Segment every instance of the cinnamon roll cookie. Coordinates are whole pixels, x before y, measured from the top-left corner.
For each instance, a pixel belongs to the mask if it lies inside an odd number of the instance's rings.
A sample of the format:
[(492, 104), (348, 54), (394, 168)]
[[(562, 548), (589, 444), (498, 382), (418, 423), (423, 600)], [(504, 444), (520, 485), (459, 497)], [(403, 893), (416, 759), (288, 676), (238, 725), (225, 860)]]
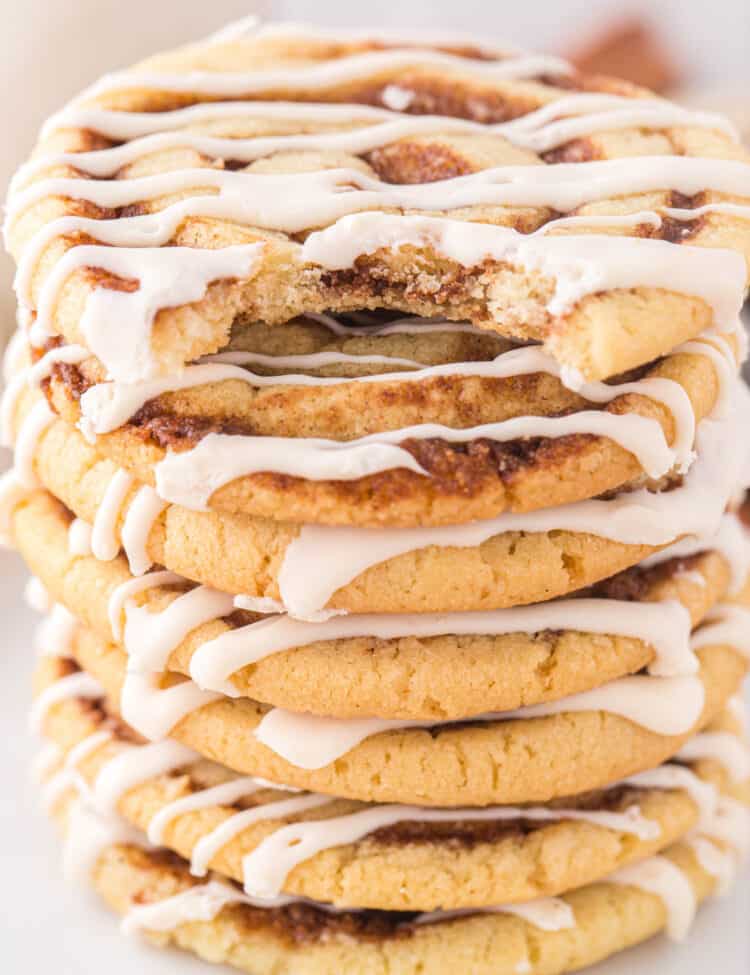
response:
[(541, 341), (561, 363), (589, 379), (605, 378), (653, 359), (707, 328), (734, 329), (747, 279), (748, 227), (747, 157), (726, 120), (677, 107), (623, 83), (581, 76), (559, 59), (503, 53), (489, 58), (428, 45), (274, 43), (252, 38), (177, 50), (101, 80), (46, 124), (32, 159), (16, 176), (11, 190), (5, 236), (19, 264), (18, 296), (36, 320), (36, 335), (59, 334), (90, 349), (115, 379), (134, 381), (174, 372), (183, 364), (223, 348), (237, 320), (283, 323), (302, 313), (387, 308), (428, 317), (442, 315), (519, 339)]

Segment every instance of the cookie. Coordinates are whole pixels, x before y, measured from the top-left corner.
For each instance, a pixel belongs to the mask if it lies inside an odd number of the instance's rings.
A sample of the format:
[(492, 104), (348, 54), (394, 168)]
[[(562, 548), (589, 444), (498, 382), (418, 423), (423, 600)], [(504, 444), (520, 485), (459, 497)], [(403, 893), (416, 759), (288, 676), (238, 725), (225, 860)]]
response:
[[(298, 617), (315, 619), (323, 609), (344, 609), (352, 613), (462, 612), (501, 609), (562, 596), (614, 575), (662, 549), (678, 524), (710, 526), (711, 536), (720, 523), (722, 500), (714, 490), (698, 513), (689, 506), (673, 505), (676, 491), (656, 502), (644, 529), (633, 520), (642, 510), (641, 497), (651, 506), (653, 496), (639, 495), (612, 502), (581, 502), (595, 507), (582, 511), (572, 506), (556, 510), (528, 527), (562, 524), (590, 527), (602, 532), (656, 534), (662, 545), (624, 543), (587, 532), (551, 527), (546, 531), (504, 530), (509, 518), (536, 518), (537, 513), (462, 526), (427, 529), (343, 529), (321, 526), (297, 526), (217, 512), (195, 512), (173, 504), (166, 507), (149, 493), (146, 510), (138, 507), (138, 528), (130, 538), (129, 555), (142, 571), (153, 563), (225, 592), (273, 601)], [(104, 554), (112, 558), (121, 546), (125, 503), (139, 488), (109, 462), (88, 454), (80, 465), (68, 464), (65, 471), (57, 462), (60, 455), (51, 449), (49, 454), (37, 452), (36, 467), (44, 484), (78, 516), (90, 524), (100, 511)], [(59, 504), (39, 494), (27, 495), (13, 515), (22, 548), (30, 554), (20, 537), (38, 534), (37, 516), (56, 521), (67, 517)], [(58, 430), (67, 443), (67, 431), (52, 424), (42, 437), (53, 442)], [(625, 519), (613, 517), (621, 506)], [(113, 501), (120, 509), (113, 516)]]
[[(277, 48), (269, 60), (262, 41), (250, 40), (181, 49), (102, 80), (47, 125), (32, 162), (14, 181), (8, 224), (9, 246), (21, 266), (21, 300), (38, 314), (40, 328), (85, 344), (122, 380), (164, 374), (225, 345), (234, 322), (240, 317), (280, 324), (305, 311), (389, 308), (426, 316), (445, 315), (526, 340), (542, 341), (561, 362), (590, 378), (604, 378), (651, 360), (715, 323), (724, 328), (742, 303), (750, 232), (744, 213), (713, 204), (743, 201), (745, 156), (725, 122), (654, 100), (643, 90), (579, 75), (558, 59), (518, 56), (495, 61), (427, 49), (320, 49), (313, 62), (297, 48)], [(117, 341), (113, 305), (128, 327), (127, 349)], [(235, 98), (233, 110), (211, 108), (216, 96)], [(379, 108), (395, 90), (400, 111)], [(618, 93), (601, 101), (590, 97), (595, 91)], [(55, 233), (52, 220), (73, 217)]]
[[(734, 782), (727, 771), (709, 760), (701, 763), (705, 779), (693, 779), (679, 766), (669, 764), (640, 783), (637, 778), (600, 793), (570, 798), (552, 806), (441, 811), (442, 822), (429, 822), (431, 811), (417, 807), (397, 809), (325, 799), (320, 807), (302, 808), (316, 797), (271, 791), (262, 783), (240, 779), (221, 767), (200, 760), (157, 777), (121, 778), (131, 786), (125, 794), (102, 785), (113, 765), (148, 768), (154, 746), (134, 744), (131, 732), (109, 716), (104, 701), (95, 706), (74, 698), (58, 704), (45, 726), (47, 736), (61, 751), (45, 785), (50, 807), (71, 798), (66, 778), (74, 768), (75, 780), (95, 802), (104, 796), (120, 815), (158, 842), (192, 861), (194, 871), (214, 870), (245, 885), (249, 893), (270, 893), (259, 884), (272, 884), (274, 897), (281, 892), (350, 907), (390, 910), (448, 910), (504, 904), (557, 895), (594, 881), (620, 867), (660, 851), (710, 816), (715, 800), (711, 787), (719, 788), (736, 799), (750, 801), (750, 781)], [(71, 669), (67, 662), (53, 661), (42, 664), (36, 682), (39, 689)], [(302, 853), (295, 856), (283, 840), (275, 853), (271, 846), (297, 824)], [(365, 833), (354, 842), (345, 842), (344, 833), (352, 825)], [(322, 828), (320, 851), (308, 846), (312, 832)], [(704, 738), (710, 755), (712, 732), (696, 739), (698, 750)], [(735, 736), (736, 750), (748, 760), (747, 750)], [(272, 819), (261, 818), (267, 805)]]
[[(328, 912), (311, 903), (299, 902), (276, 908), (252, 906), (236, 888), (217, 878), (203, 883), (190, 876), (185, 860), (137, 846), (138, 836), (116, 831), (103, 835), (89, 881), (113, 910), (124, 917), (124, 931), (143, 931), (155, 945), (180, 947), (216, 964), (226, 963), (254, 975), (276, 972), (333, 975), (340, 972), (415, 975), (421, 971), (454, 973), (456, 958), (461, 958), (475, 975), (515, 975), (519, 970), (537, 975), (577, 970), (644, 941), (669, 927), (673, 937), (685, 937), (697, 904), (716, 892), (720, 881), (702, 865), (693, 846), (677, 842), (662, 856), (650, 859), (628, 874), (615, 874), (610, 881), (582, 888), (532, 911), (479, 913), (435, 919), (421, 915), (378, 912)], [(67, 844), (91, 823), (75, 813), (68, 818), (60, 814), (61, 824), (70, 823)]]
[[(623, 573), (572, 600), (496, 614), (339, 617), (320, 623), (307, 623), (238, 610), (230, 597), (204, 590), (191, 596), (187, 581), (173, 580), (133, 593), (127, 609), (121, 596), (135, 585), (122, 555), (107, 563), (71, 550), (72, 528), (52, 505), (39, 505), (22, 525), (35, 534), (18, 533), (19, 545), (51, 596), (105, 639), (138, 654), (175, 624), (174, 637), (166, 642), (163, 659), (169, 670), (198, 680), (203, 688), (252, 698), (283, 708), (342, 718), (377, 717), (441, 721), (494, 711), (505, 711), (574, 694), (648, 667), (662, 675), (690, 671), (689, 633), (732, 587), (726, 555), (713, 550)], [(736, 518), (726, 516), (727, 527), (734, 529)]]
[(269, 708), (247, 699), (232, 699), (199, 691), (193, 684), (165, 687), (137, 673), (126, 680), (127, 658), (122, 650), (101, 640), (86, 628), (77, 628), (66, 651), (107, 692), (114, 713), (125, 712), (126, 721), (153, 740), (169, 737), (238, 772), (313, 791), (358, 800), (439, 806), (537, 803), (597, 789), (668, 760), (689, 738), (713, 719), (737, 690), (747, 670), (747, 657), (737, 649), (726, 645), (703, 646), (698, 652), (700, 671), (694, 678), (625, 678), (592, 692), (596, 697), (568, 698), (535, 708), (489, 716), (459, 724), (410, 726), (408, 722), (327, 719)]
[[(257, 324), (238, 331), (229, 350), (174, 377), (176, 391), (157, 396), (155, 383), (124, 384), (108, 381), (100, 366), (88, 362), (54, 364), (48, 393), (54, 409), (70, 423), (95, 434), (96, 449), (143, 482), (158, 486), (166, 500), (287, 521), (339, 524), (403, 526), (453, 524), (570, 503), (636, 484), (646, 476), (659, 477), (689, 460), (695, 422), (712, 412), (726, 396), (736, 368), (732, 349), (705, 341), (689, 343), (629, 383), (585, 387), (576, 395), (560, 385), (555, 362), (535, 348), (507, 350), (507, 343), (481, 332), (433, 332), (420, 336), (417, 330), (438, 327), (419, 322), (394, 326), (417, 332), (336, 336), (319, 323), (304, 321), (280, 329)], [(207, 463), (213, 450), (211, 490), (164, 482), (173, 464)], [(403, 382), (392, 364), (405, 361), (427, 365)], [(219, 450), (224, 442), (234, 447), (231, 467), (222, 476)], [(324, 452), (338, 448), (337, 463), (317, 471)], [(382, 456), (384, 431), (397, 452), (390, 460)], [(345, 362), (314, 368), (319, 359), (339, 356)], [(274, 361), (281, 363), (280, 385), (273, 382)], [(282, 437), (284, 450), (274, 457), (275, 440)], [(368, 365), (367, 358), (386, 358), (386, 364)], [(268, 470), (259, 470), (259, 454), (267, 458)], [(367, 474), (373, 462), (386, 469)], [(357, 370), (366, 376), (347, 380)], [(358, 463), (364, 475), (354, 477)], [(224, 381), (208, 381), (218, 373)]]

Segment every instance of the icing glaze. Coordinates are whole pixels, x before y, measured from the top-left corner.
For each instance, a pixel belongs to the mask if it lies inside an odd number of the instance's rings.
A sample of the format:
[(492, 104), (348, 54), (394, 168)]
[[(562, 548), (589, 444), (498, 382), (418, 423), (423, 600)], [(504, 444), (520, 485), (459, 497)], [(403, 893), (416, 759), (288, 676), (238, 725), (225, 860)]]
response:
[(136, 748), (125, 748), (101, 768), (91, 790), (91, 802), (96, 811), (103, 815), (115, 814), (118, 803), (127, 792), (150, 779), (159, 777), (191, 764), (199, 759), (198, 753), (174, 741), (166, 740)]
[(149, 573), (143, 576), (129, 579), (113, 589), (108, 599), (108, 615), (113, 637), (118, 642), (122, 639), (123, 631), (123, 617), (126, 603), (138, 594), (154, 588), (184, 583), (185, 579), (174, 573), (166, 571), (158, 571)]
[(159, 741), (167, 736), (187, 716), (221, 698), (220, 694), (202, 690), (189, 680), (173, 684), (165, 688), (161, 688), (161, 676), (157, 674), (145, 674), (129, 670), (126, 674), (120, 697), (120, 712), (128, 724), (150, 741)]
[(39, 578), (35, 576), (31, 576), (28, 580), (24, 588), (24, 600), (29, 608), (39, 613), (47, 613), (51, 608), (52, 604), (49, 594), (44, 585)]
[[(214, 857), (235, 837), (251, 825), (257, 822), (267, 821), (314, 810), (335, 801), (332, 797), (313, 794), (305, 794), (300, 796), (246, 809), (233, 815), (214, 830), (201, 838), (192, 850), (190, 870), (196, 876), (205, 876)], [(253, 893), (252, 889), (246, 889), (246, 893)]]
[(46, 400), (42, 399), (37, 402), (25, 417), (19, 429), (15, 443), (14, 462), (14, 475), (20, 486), (30, 490), (39, 486), (39, 481), (34, 471), (34, 457), (38, 443), (41, 438), (54, 421), (55, 417)]
[(160, 498), (154, 489), (148, 485), (143, 485), (137, 492), (128, 508), (122, 525), (121, 536), (122, 547), (126, 555), (131, 573), (135, 576), (140, 576), (148, 572), (152, 564), (147, 552), (147, 544), (153, 526), (167, 506), (167, 502)]
[(170, 654), (192, 630), (212, 620), (230, 615), (234, 610), (234, 598), (230, 595), (202, 585), (178, 596), (163, 610), (157, 613), (131, 603), (126, 604), (125, 613), (124, 645), (129, 657), (129, 666), (134, 670), (160, 672), (165, 671)]
[(690, 620), (686, 610), (674, 601), (653, 604), (595, 599), (569, 599), (498, 611), (444, 614), (349, 614), (318, 623), (303, 622), (286, 616), (274, 616), (227, 632), (201, 645), (191, 657), (190, 675), (200, 687), (236, 697), (239, 693), (229, 679), (234, 673), (271, 655), (325, 640), (338, 640), (369, 636), (385, 640), (407, 637), (427, 638), (451, 633), (456, 635), (540, 632), (546, 630), (575, 630), (635, 637), (655, 647), (656, 655), (649, 672), (663, 677), (695, 672), (697, 663), (690, 647)]
[(569, 820), (586, 822), (649, 839), (659, 835), (659, 827), (641, 816), (636, 806), (623, 813), (586, 810), (549, 809), (544, 807), (494, 807), (486, 809), (459, 809), (437, 810), (406, 806), (384, 805), (370, 808), (344, 816), (288, 824), (271, 833), (250, 853), (242, 859), (245, 892), (257, 897), (274, 897), (280, 893), (289, 874), (296, 866), (325, 850), (356, 842), (378, 830), (402, 822), (480, 822), (521, 819), (536, 822)]
[(71, 555), (86, 556), (94, 554), (92, 544), (93, 526), (79, 518), (75, 518), (70, 524), (68, 531), (68, 550)]
[[(727, 120), (711, 113), (699, 113), (655, 100), (583, 93), (563, 96), (510, 122), (488, 125), (454, 117), (408, 115), (360, 105), (334, 105), (280, 101), (199, 105), (161, 113), (132, 113), (109, 111), (90, 106), (74, 106), (53, 117), (45, 128), (48, 132), (58, 125), (83, 125), (124, 144), (109, 149), (55, 155), (32, 161), (22, 166), (11, 183), (11, 217), (16, 213), (13, 197), (40, 171), (67, 166), (101, 179), (114, 176), (119, 170), (148, 153), (178, 147), (192, 149), (211, 158), (236, 159), (245, 163), (279, 152), (322, 151), (363, 154), (405, 138), (434, 134), (499, 135), (518, 146), (541, 154), (575, 139), (633, 126), (655, 130), (682, 123), (719, 130), (734, 135)], [(643, 193), (672, 186), (671, 179), (699, 172), (690, 157), (671, 156), (559, 164), (556, 170), (574, 182), (580, 176), (569, 171), (587, 166), (589, 174), (609, 176), (617, 167), (604, 168), (607, 164), (638, 163), (630, 172), (631, 182), (604, 189), (594, 184), (591, 192), (608, 196)], [(229, 119), (244, 120), (283, 118), (299, 122), (301, 127), (319, 122), (353, 122), (370, 120), (373, 124), (340, 131), (242, 138), (224, 138), (180, 130), (186, 126)], [(694, 160), (704, 164), (699, 183), (673, 186), (687, 196), (712, 188), (746, 197), (746, 187), (734, 182), (732, 190), (710, 184), (708, 160)], [(641, 189), (639, 181), (663, 167), (667, 158), (672, 165), (669, 177), (655, 177)], [(579, 203), (553, 208), (569, 211), (593, 200), (590, 196)], [(725, 173), (740, 172), (740, 164), (730, 164), (717, 170)], [(500, 167), (509, 176), (531, 167)], [(544, 182), (552, 177), (522, 175), (519, 179)], [(541, 173), (556, 166), (534, 167)]]
[(66, 836), (63, 858), (63, 867), (66, 878), (73, 882), (88, 884), (91, 875), (104, 851), (112, 846), (123, 845), (145, 846), (142, 834), (117, 816), (106, 816), (98, 813), (81, 800), (77, 800), (68, 812)]
[(45, 719), (49, 711), (58, 703), (79, 698), (96, 700), (105, 696), (101, 684), (89, 675), (83, 672), (76, 672), (60, 679), (48, 687), (35, 699), (30, 716), (30, 728), (36, 733), (40, 733)]
[(266, 786), (263, 781), (252, 777), (240, 777), (210, 788), (200, 790), (166, 805), (156, 813), (149, 823), (147, 833), (149, 840), (155, 845), (161, 845), (164, 840), (165, 832), (174, 819), (187, 813), (215, 806), (230, 805), (257, 792)]
[(744, 585), (750, 572), (750, 544), (748, 540), (747, 532), (738, 516), (730, 512), (723, 516), (715, 533), (685, 538), (642, 560), (640, 564), (646, 569), (675, 558), (687, 558), (693, 555), (710, 550), (717, 551), (726, 561), (730, 569), (730, 596), (738, 593)]
[(663, 904), (667, 914), (667, 925), (666, 930), (669, 937), (676, 941), (682, 941), (687, 936), (694, 920), (697, 906), (697, 900), (691, 884), (687, 877), (674, 862), (662, 856), (655, 856), (638, 863), (629, 865), (610, 875), (605, 882), (620, 886), (633, 887), (655, 895)]
[(37, 652), (40, 656), (71, 658), (74, 638), (79, 625), (74, 615), (61, 604), (55, 602), (50, 611), (35, 629), (34, 645)]
[(738, 860), (734, 851), (721, 848), (718, 844), (706, 837), (697, 835), (688, 838), (686, 842), (692, 848), (700, 867), (717, 881), (716, 893), (719, 897), (726, 895), (731, 888), (736, 878), (738, 866)]
[(697, 630), (692, 639), (694, 648), (699, 648), (705, 646), (727, 644), (746, 656), (750, 661), (750, 610), (731, 603), (724, 603), (714, 608), (707, 614), (704, 624)]
[(161, 308), (192, 303), (202, 298), (211, 283), (221, 279), (245, 278), (250, 275), (262, 247), (256, 244), (231, 246), (215, 250), (181, 247), (158, 248), (140, 247), (133, 248), (85, 245), (70, 248), (59, 261), (46, 279), (39, 297), (36, 321), (49, 330), (59, 294), (67, 278), (78, 269), (94, 266), (122, 278), (139, 281), (139, 286), (134, 292), (95, 287), (88, 295), (78, 324), (89, 349), (106, 366), (113, 378), (131, 381), (147, 378), (157, 372), (151, 353), (151, 330), (156, 315)]
[(482, 438), (502, 442), (531, 437), (559, 437), (576, 434), (590, 434), (608, 437), (633, 454), (649, 476), (657, 478), (665, 474), (675, 465), (675, 453), (668, 447), (659, 422), (633, 414), (618, 414), (595, 411), (583, 411), (560, 417), (522, 417), (461, 430), (437, 424), (425, 424), (384, 433), (373, 434), (353, 441), (339, 441), (310, 438), (291, 439), (280, 437), (209, 433), (190, 451), (170, 452), (155, 468), (157, 490), (164, 499), (193, 509), (206, 510), (212, 494), (220, 487), (241, 476), (268, 470), (292, 476), (316, 480), (353, 480), (395, 468), (406, 469), (427, 476), (426, 472), (408, 451), (397, 445), (398, 441), (413, 438), (437, 438), (451, 442), (463, 443)]
[(745, 742), (732, 733), (715, 731), (703, 733), (694, 737), (685, 744), (676, 755), (680, 760), (691, 762), (705, 760), (715, 761), (722, 765), (734, 782), (741, 783), (750, 778), (750, 753)]
[[(645, 489), (624, 493), (611, 500), (588, 500), (523, 514), (506, 513), (495, 519), (459, 526), (396, 529), (382, 528), (377, 529), (304, 525), (287, 548), (277, 580), (283, 604), (294, 616), (303, 617), (324, 607), (336, 591), (373, 566), (411, 551), (437, 546), (469, 547), (479, 545), (496, 535), (509, 531), (536, 532), (563, 530), (588, 533), (626, 544), (662, 546), (684, 535), (712, 535), (718, 530), (723, 510), (738, 481), (745, 460), (742, 450), (737, 451), (739, 423), (749, 408), (744, 397), (726, 420), (702, 420), (697, 436), (698, 457), (680, 486), (669, 492), (652, 493)], [(322, 550), (329, 554), (325, 561), (318, 557)]]
[(100, 561), (112, 561), (119, 553), (120, 547), (117, 535), (117, 528), (122, 506), (134, 483), (134, 477), (123, 470), (118, 470), (114, 475), (108, 485), (96, 513), (92, 528), (91, 541), (92, 554)]
[(121, 930), (126, 934), (132, 934), (141, 930), (160, 931), (170, 931), (187, 922), (213, 921), (227, 905), (247, 902), (242, 893), (225, 883), (212, 880), (208, 883), (192, 887), (174, 896), (150, 903), (132, 905), (121, 924)]
[[(665, 678), (633, 676), (622, 678), (596, 689), (551, 702), (500, 713), (477, 716), (471, 719), (482, 723), (509, 720), (528, 720), (575, 712), (602, 711), (616, 714), (660, 735), (682, 735), (691, 729), (703, 711), (705, 692), (700, 678), (690, 676)], [(368, 718), (346, 720), (292, 712), (281, 708), (273, 708), (265, 714), (254, 733), (261, 743), (291, 764), (310, 770), (326, 767), (370, 737), (392, 730), (436, 728), (436, 723), (390, 719)]]
[[(301, 249), (302, 259), (332, 270), (350, 268), (358, 257), (384, 249), (400, 248), (406, 245), (426, 246), (464, 267), (473, 267), (489, 259), (508, 263), (526, 271), (537, 271), (555, 281), (555, 291), (547, 306), (550, 316), (564, 315), (587, 295), (609, 289), (650, 287), (696, 296), (712, 307), (717, 326), (735, 322), (739, 313), (746, 275), (745, 261), (738, 252), (674, 245), (662, 240), (592, 234), (530, 237), (506, 227), (467, 223), (439, 217), (404, 216), (373, 212), (344, 217), (324, 230), (310, 233)], [(718, 287), (713, 274), (727, 275)]]

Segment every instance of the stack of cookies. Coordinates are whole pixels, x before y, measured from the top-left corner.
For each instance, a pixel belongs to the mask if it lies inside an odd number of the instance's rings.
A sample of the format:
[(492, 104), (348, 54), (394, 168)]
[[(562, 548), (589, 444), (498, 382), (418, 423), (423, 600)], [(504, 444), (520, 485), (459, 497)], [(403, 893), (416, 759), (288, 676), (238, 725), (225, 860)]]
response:
[(683, 938), (700, 901), (727, 888), (749, 843), (750, 769), (739, 690), (750, 661), (749, 397), (737, 376), (745, 345), (739, 319), (750, 254), (750, 160), (722, 118), (688, 112), (619, 81), (580, 75), (563, 62), (444, 37), (333, 33), (282, 25), (231, 33), (104, 78), (46, 124), (34, 155), (12, 182), (5, 239), (18, 264), (19, 329), (8, 353), (2, 432), (16, 454), (2, 487), (2, 530), (33, 570), (28, 600), (47, 615), (39, 630), (33, 726), (48, 740), (37, 769), (48, 810), (63, 829), (66, 865), (124, 916), (124, 927), (256, 975), (552, 974), (580, 968), (663, 930)]

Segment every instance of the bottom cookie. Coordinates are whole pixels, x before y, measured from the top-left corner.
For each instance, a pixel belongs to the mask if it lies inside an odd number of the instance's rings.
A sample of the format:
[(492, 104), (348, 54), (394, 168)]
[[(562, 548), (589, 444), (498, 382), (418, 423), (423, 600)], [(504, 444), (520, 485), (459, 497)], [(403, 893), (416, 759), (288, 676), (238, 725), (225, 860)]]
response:
[(253, 975), (411, 975), (465, 972), (475, 975), (555, 975), (580, 969), (665, 931), (678, 940), (687, 935), (698, 904), (721, 889), (728, 855), (719, 846), (692, 839), (672, 845), (663, 855), (652, 857), (566, 896), (482, 913), (413, 914), (372, 911), (330, 911), (307, 901), (294, 900), (271, 907), (257, 905), (221, 877), (199, 882), (190, 876), (187, 863), (175, 855), (141, 847), (139, 835), (98, 819), (75, 801), (57, 816), (66, 821), (68, 861), (83, 865), (96, 891), (122, 917), (125, 932), (143, 932), (158, 945), (180, 947), (216, 964), (228, 964)]

